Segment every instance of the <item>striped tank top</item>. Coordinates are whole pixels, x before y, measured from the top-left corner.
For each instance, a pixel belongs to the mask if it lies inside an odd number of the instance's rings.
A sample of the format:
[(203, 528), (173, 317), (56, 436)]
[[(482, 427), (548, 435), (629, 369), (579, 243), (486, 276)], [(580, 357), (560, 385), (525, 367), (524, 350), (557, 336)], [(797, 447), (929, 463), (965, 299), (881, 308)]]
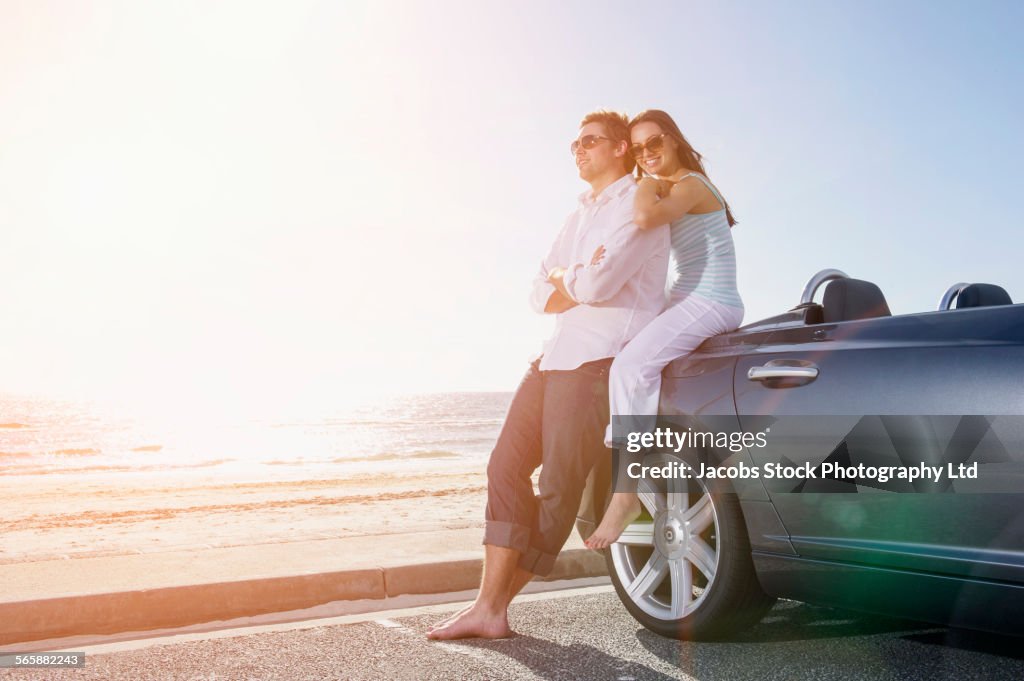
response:
[(744, 307), (737, 289), (735, 249), (726, 213), (724, 200), (712, 184), (703, 176), (697, 173), (690, 173), (683, 178), (693, 176), (703, 182), (723, 206), (719, 211), (703, 214), (687, 214), (670, 225), (671, 251), (671, 265), (676, 277), (669, 290), (670, 304), (689, 294), (694, 293), (728, 306)]

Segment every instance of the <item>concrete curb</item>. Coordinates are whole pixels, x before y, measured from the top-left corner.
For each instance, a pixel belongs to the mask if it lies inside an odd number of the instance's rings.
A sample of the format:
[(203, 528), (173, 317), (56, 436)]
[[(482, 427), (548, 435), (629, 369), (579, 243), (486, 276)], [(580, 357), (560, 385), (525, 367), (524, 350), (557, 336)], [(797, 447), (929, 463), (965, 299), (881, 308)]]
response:
[[(0, 645), (79, 635), (103, 634), (177, 627), (312, 607), (339, 600), (382, 599), (407, 594), (434, 594), (474, 589), (479, 585), (483, 560), (462, 560), (246, 580), (0, 603)], [(604, 576), (607, 572), (603, 555), (583, 549), (562, 551), (547, 581)]]

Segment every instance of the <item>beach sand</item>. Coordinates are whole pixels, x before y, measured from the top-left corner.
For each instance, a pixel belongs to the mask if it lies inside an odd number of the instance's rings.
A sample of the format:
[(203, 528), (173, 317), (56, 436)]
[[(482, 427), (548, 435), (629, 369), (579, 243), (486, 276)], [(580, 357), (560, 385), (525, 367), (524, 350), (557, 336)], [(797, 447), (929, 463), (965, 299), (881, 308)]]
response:
[(453, 472), (368, 473), (338, 478), (292, 469), (284, 479), (262, 479), (234, 482), (207, 469), (121, 474), (0, 476), (0, 498), (4, 499), (0, 528), (0, 564), (86, 557), (248, 545), (355, 536), (365, 536), (479, 527), (482, 534), (486, 486), (484, 462)]

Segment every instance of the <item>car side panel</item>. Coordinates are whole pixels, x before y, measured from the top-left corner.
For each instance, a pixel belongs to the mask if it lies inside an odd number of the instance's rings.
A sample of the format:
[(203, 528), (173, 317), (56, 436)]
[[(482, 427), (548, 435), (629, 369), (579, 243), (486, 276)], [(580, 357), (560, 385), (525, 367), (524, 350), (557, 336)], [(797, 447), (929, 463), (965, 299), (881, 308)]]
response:
[[(735, 381), (739, 419), (746, 430), (757, 430), (774, 420), (768, 448), (751, 451), (758, 466), (782, 460), (815, 466), (830, 456), (852, 456), (843, 447), (857, 448), (853, 456), (923, 461), (943, 466), (960, 452), (993, 452), (1008, 476), (1019, 475), (1024, 461), (1024, 435), (1014, 418), (1024, 414), (1024, 305), (964, 310), (804, 327), (780, 331), (737, 362)], [(1016, 479), (1008, 478), (1008, 494), (982, 493), (936, 489), (899, 493), (863, 487), (853, 493), (793, 491), (794, 485), (765, 485), (799, 555), (821, 560), (1024, 583), (1024, 498)], [(814, 364), (821, 373), (812, 383), (776, 389), (747, 379), (747, 370), (773, 360), (794, 360)]]
[(1019, 614), (1024, 611), (1024, 585), (967, 578), (956, 578), (940, 575), (879, 567), (755, 552), (753, 556), (760, 583), (766, 592), (772, 595), (867, 612), (919, 619), (938, 623), (1015, 635), (1024, 634), (1024, 622)]
[[(733, 393), (733, 382), (736, 363), (740, 356), (768, 338), (769, 334), (750, 334), (742, 337), (722, 337), (691, 355), (675, 361), (664, 371), (660, 413), (678, 427), (685, 423), (699, 429), (729, 433), (743, 431), (736, 414)], [(795, 551), (789, 541), (786, 531), (761, 481), (737, 479), (730, 481), (740, 500), (752, 549), (794, 555)], [(742, 461), (752, 466), (754, 462), (747, 450), (736, 453), (725, 451), (710, 452), (714, 465), (731, 465)]]

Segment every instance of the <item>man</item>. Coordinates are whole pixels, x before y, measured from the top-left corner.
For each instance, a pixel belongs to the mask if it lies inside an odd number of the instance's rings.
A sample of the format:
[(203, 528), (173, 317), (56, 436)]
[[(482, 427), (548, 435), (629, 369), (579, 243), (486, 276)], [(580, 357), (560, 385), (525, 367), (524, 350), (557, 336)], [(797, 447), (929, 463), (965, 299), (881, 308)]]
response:
[[(488, 498), (486, 514), (484, 575), (475, 604), (431, 629), (428, 636), (437, 640), (472, 637), (499, 638), (511, 635), (506, 612), (510, 601), (534, 575), (548, 575), (561, 548), (571, 532), (587, 476), (598, 456), (610, 454), (602, 442), (608, 419), (608, 372), (613, 358), (634, 335), (662, 311), (669, 250), (668, 226), (641, 231), (633, 224), (633, 201), (636, 189), (629, 152), (628, 119), (621, 114), (599, 110), (584, 117), (577, 139), (571, 146), (580, 177), (590, 185), (554, 243), (534, 281), (531, 302), (538, 312), (557, 314), (555, 332), (518, 387), (488, 465)], [(530, 475), (540, 465), (539, 496), (535, 496)]]

